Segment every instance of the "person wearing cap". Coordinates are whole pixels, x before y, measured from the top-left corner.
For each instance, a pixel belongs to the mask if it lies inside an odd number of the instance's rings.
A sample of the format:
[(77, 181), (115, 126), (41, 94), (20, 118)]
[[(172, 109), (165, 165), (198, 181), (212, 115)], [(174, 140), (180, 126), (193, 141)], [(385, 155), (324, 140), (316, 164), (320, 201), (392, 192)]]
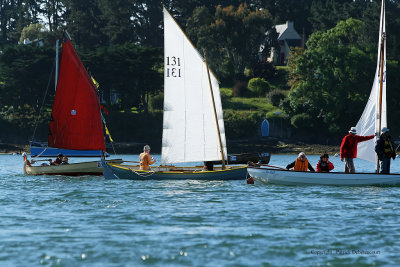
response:
[(143, 149), (144, 152), (139, 155), (140, 163), (140, 169), (143, 170), (150, 170), (150, 165), (154, 164), (157, 161), (151, 157), (150, 154), (150, 147), (149, 145), (145, 145)]
[(301, 171), (306, 172), (308, 168), (311, 172), (315, 172), (315, 171), (309, 162), (304, 152), (300, 152), (296, 160), (293, 162), (287, 165), (286, 168), (286, 169), (290, 170), (289, 169), (293, 168), (294, 171)]
[(358, 157), (357, 156), (357, 147), (358, 143), (372, 139), (376, 136), (375, 135), (363, 136), (356, 135), (357, 131), (355, 127), (351, 127), (349, 134), (344, 137), (341, 144), (340, 151), (340, 155), (341, 161), (345, 161), (345, 173), (355, 173), (355, 169), (353, 159)]
[(62, 164), (63, 154), (61, 153), (59, 153), (56, 159), (52, 162), (50, 158), (50, 161), (49, 159), (50, 165), (58, 165)]
[(390, 162), (391, 158), (395, 159), (396, 155), (394, 147), (395, 147), (393, 141), (392, 143), (391, 137), (389, 132), (389, 128), (383, 127), (381, 131), (381, 134), (379, 138), (376, 143), (375, 150), (376, 153), (380, 162), (381, 169), (380, 173), (387, 174), (391, 173), (390, 172)]
[(334, 169), (334, 167), (333, 163), (329, 161), (329, 155), (326, 153), (325, 153), (321, 155), (316, 167), (316, 172), (328, 172)]

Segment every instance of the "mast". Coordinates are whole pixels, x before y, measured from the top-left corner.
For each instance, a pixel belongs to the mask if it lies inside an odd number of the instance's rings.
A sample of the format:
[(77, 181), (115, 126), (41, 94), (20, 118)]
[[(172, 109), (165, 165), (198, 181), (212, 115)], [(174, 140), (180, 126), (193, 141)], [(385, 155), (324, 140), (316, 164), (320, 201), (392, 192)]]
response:
[[(382, 28), (381, 30), (382, 34), (380, 37), (381, 38), (380, 55), (380, 75), (379, 86), (380, 84), (379, 91), (379, 110), (377, 118), (378, 120), (378, 128), (376, 132), (379, 137), (381, 134), (382, 122), (381, 117), (382, 119), (382, 107), (383, 89), (384, 75), (383, 71), (385, 62), (384, 63), (385, 53), (385, 49), (386, 34), (384, 30), (385, 10), (385, 0), (382, 0), (382, 16), (381, 20)], [(377, 157), (376, 173), (379, 173), (379, 160)]]
[(203, 51), (204, 55), (204, 59), (207, 70), (207, 73), (210, 91), (212, 100), (213, 106), (214, 115), (217, 127), (218, 138), (221, 156), (222, 162), (222, 168), (223, 170), (226, 169), (225, 162), (224, 154), (223, 149), (220, 131), (217, 113), (215, 103), (214, 96), (212, 88), (212, 84), (211, 81), (209, 68), (207, 62), (206, 55), (205, 51)]
[(356, 126), (359, 135), (375, 135), (374, 140), (363, 142), (358, 144), (358, 150), (357, 157), (375, 163), (378, 170), (377, 157), (375, 151), (375, 147), (374, 143), (377, 139), (382, 127), (387, 127), (387, 111), (386, 88), (387, 83), (386, 76), (386, 41), (385, 18), (385, 1), (381, 0), (381, 6), (380, 19), (378, 40), (376, 50), (376, 68), (373, 83), (369, 97), (363, 112)]
[(55, 78), (55, 91), (57, 87), (58, 76), (59, 72), (59, 39), (57, 39), (56, 44), (56, 61), (55, 65), (56, 63)]

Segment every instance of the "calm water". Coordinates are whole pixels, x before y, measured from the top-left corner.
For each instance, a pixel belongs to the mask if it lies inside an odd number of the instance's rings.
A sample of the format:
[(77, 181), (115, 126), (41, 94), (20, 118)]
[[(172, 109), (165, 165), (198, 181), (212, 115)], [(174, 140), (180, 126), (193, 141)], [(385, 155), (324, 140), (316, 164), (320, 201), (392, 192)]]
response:
[[(67, 178), (52, 176), (26, 176), (22, 174), (22, 156), (0, 155), (0, 266), (26, 266), (39, 265), (62, 266), (136, 266), (140, 265), (177, 266), (322, 266), (363, 265), (400, 266), (400, 187), (326, 187), (317, 186), (301, 187), (258, 184), (248, 185), (243, 181), (222, 182), (172, 181), (150, 181), (106, 180), (100, 177)], [(283, 166), (295, 159), (294, 155), (273, 155), (271, 165)], [(355, 161), (357, 171), (372, 171), (374, 167), (360, 161)], [(400, 158), (393, 162), (392, 169), (400, 172)], [(343, 164), (336, 158), (332, 158), (336, 168), (343, 170)], [(137, 160), (137, 156), (122, 156), (128, 160)], [(317, 157), (311, 155), (310, 160), (315, 165)]]

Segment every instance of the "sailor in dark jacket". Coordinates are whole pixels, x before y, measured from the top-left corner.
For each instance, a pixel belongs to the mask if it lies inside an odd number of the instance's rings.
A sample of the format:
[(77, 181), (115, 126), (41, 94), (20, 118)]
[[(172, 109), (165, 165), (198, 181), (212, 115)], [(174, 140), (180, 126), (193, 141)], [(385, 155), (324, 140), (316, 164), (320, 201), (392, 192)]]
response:
[(320, 160), (318, 162), (316, 166), (316, 171), (319, 172), (328, 172), (334, 169), (334, 167), (333, 163), (329, 161), (329, 155), (326, 153), (325, 153), (320, 156)]
[(381, 169), (381, 173), (385, 174), (389, 174), (390, 172), (390, 162), (391, 158), (395, 159), (396, 155), (394, 145), (391, 139), (391, 137), (389, 133), (389, 129), (383, 126), (380, 137), (376, 143), (375, 150), (380, 161)]

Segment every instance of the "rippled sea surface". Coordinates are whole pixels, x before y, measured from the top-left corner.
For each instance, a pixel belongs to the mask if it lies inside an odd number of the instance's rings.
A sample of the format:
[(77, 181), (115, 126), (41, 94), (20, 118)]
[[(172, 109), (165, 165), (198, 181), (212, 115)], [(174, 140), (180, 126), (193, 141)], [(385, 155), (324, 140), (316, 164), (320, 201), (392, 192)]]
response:
[[(61, 266), (230, 266), (234, 265), (245, 266), (400, 266), (400, 187), (344, 187), (322, 186), (286, 186), (259, 184), (248, 185), (244, 181), (148, 181), (106, 180), (100, 177), (23, 176), (23, 164), (21, 155), (0, 155), (0, 266), (33, 266), (38, 265)], [(296, 155), (272, 155), (270, 165), (284, 166), (295, 159)], [(373, 171), (374, 167), (358, 159), (355, 163), (357, 171)], [(345, 167), (338, 159), (330, 158), (340, 172)], [(396, 159), (392, 166), (393, 172), (400, 172), (400, 159)], [(128, 160), (137, 160), (137, 155), (119, 156)], [(315, 165), (318, 156), (309, 156), (310, 161)]]

